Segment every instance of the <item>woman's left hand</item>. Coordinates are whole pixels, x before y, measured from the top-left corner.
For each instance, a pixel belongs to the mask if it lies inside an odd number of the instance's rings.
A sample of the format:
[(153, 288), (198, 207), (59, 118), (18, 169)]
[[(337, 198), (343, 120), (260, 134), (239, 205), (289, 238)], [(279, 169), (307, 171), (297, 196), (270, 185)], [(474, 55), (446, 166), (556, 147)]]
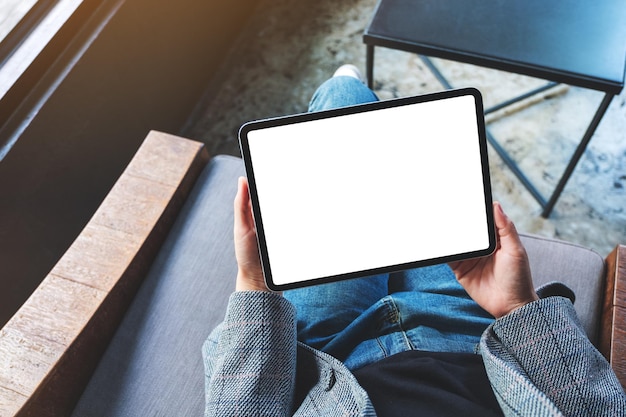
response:
[(240, 177), (238, 181), (238, 190), (234, 202), (234, 239), (235, 251), (238, 267), (238, 271), (236, 283), (236, 291), (270, 291), (266, 288), (258, 250), (256, 232), (249, 195), (248, 183), (246, 178)]

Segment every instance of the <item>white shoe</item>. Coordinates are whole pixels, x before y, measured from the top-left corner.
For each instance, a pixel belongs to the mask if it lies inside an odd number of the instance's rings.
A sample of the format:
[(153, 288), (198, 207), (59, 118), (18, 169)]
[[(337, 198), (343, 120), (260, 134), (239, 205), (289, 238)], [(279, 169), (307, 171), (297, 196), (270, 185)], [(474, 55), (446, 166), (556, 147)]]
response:
[(357, 79), (363, 83), (366, 83), (361, 73), (357, 67), (351, 64), (344, 64), (337, 69), (333, 75), (333, 77), (342, 76), (349, 76)]

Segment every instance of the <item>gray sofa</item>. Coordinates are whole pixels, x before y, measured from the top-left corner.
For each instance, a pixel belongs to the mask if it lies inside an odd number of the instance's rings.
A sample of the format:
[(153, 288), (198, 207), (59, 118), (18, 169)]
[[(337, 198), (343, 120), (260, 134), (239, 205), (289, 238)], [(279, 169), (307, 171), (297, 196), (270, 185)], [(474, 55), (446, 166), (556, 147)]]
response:
[[(26, 397), (26, 401), (7, 415), (133, 416), (181, 416), (202, 415), (204, 404), (204, 375), (200, 347), (210, 331), (222, 320), (228, 296), (233, 290), (236, 271), (232, 239), (232, 206), (238, 176), (245, 175), (241, 159), (228, 156), (215, 156), (203, 167), (206, 156), (195, 157), (201, 169), (196, 180), (189, 178), (189, 195), (169, 198), (185, 202), (177, 215), (170, 215), (173, 223), (169, 231), (167, 226), (154, 226), (148, 234), (161, 230), (162, 243), (154, 243), (153, 255), (143, 254), (139, 262), (146, 268), (131, 266), (120, 273), (120, 280), (131, 280), (129, 276), (139, 276), (136, 296), (115, 301), (115, 307), (98, 306), (60, 356)], [(609, 284), (610, 297), (606, 297), (606, 276), (614, 277), (624, 270), (612, 265), (614, 257), (623, 264), (624, 248), (618, 247), (608, 262), (598, 254), (585, 248), (568, 243), (524, 234), (523, 240), (528, 252), (537, 287), (551, 281), (565, 281), (577, 294), (575, 306), (590, 337), (610, 359), (615, 342), (612, 336), (616, 331), (613, 316), (622, 301), (614, 299), (614, 284)], [(159, 136), (167, 154), (182, 139), (153, 132), (150, 136)], [(105, 333), (98, 341), (76, 343), (84, 333)], [(93, 344), (102, 344), (103, 353), (94, 358), (83, 351), (98, 350)], [(145, 239), (142, 247), (154, 240), (160, 240), (154, 237)], [(16, 372), (5, 367), (2, 372)], [(16, 355), (31, 353), (19, 350)], [(12, 389), (0, 384), (0, 396), (3, 388)], [(103, 325), (108, 319), (113, 325)], [(0, 333), (0, 352), (3, 341)], [(601, 332), (603, 325), (609, 329)]]

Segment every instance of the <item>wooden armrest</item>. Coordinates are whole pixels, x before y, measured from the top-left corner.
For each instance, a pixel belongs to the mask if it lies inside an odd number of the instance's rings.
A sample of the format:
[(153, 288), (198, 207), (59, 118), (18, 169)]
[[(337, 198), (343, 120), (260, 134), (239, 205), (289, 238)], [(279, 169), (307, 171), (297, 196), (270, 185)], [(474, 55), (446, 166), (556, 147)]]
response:
[(209, 157), (202, 144), (162, 133), (151, 131), (134, 157), (83, 231), (32, 295), (0, 332), (0, 416), (60, 416), (69, 414), (80, 396), (175, 219), (180, 208)]
[(622, 385), (626, 390), (626, 246), (619, 245), (606, 257), (607, 271), (607, 279), (605, 297), (603, 308), (601, 328), (600, 350), (610, 362)]

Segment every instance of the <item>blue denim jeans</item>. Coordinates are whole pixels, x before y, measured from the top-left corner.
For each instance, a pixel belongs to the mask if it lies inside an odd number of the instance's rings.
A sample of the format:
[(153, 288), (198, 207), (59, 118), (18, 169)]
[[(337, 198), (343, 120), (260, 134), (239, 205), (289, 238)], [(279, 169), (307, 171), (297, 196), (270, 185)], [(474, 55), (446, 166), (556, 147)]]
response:
[[(394, 354), (413, 349), (441, 352), (475, 352), (481, 335), (493, 318), (472, 300), (456, 279), (450, 268), (446, 264), (344, 281), (287, 291), (283, 294), (297, 308), (298, 338), (301, 342), (332, 355), (345, 363), (349, 369), (356, 369)], [(369, 102), (378, 100), (375, 94), (358, 80), (351, 77), (342, 76), (332, 78), (321, 85), (312, 98), (308, 111), (317, 111)]]

